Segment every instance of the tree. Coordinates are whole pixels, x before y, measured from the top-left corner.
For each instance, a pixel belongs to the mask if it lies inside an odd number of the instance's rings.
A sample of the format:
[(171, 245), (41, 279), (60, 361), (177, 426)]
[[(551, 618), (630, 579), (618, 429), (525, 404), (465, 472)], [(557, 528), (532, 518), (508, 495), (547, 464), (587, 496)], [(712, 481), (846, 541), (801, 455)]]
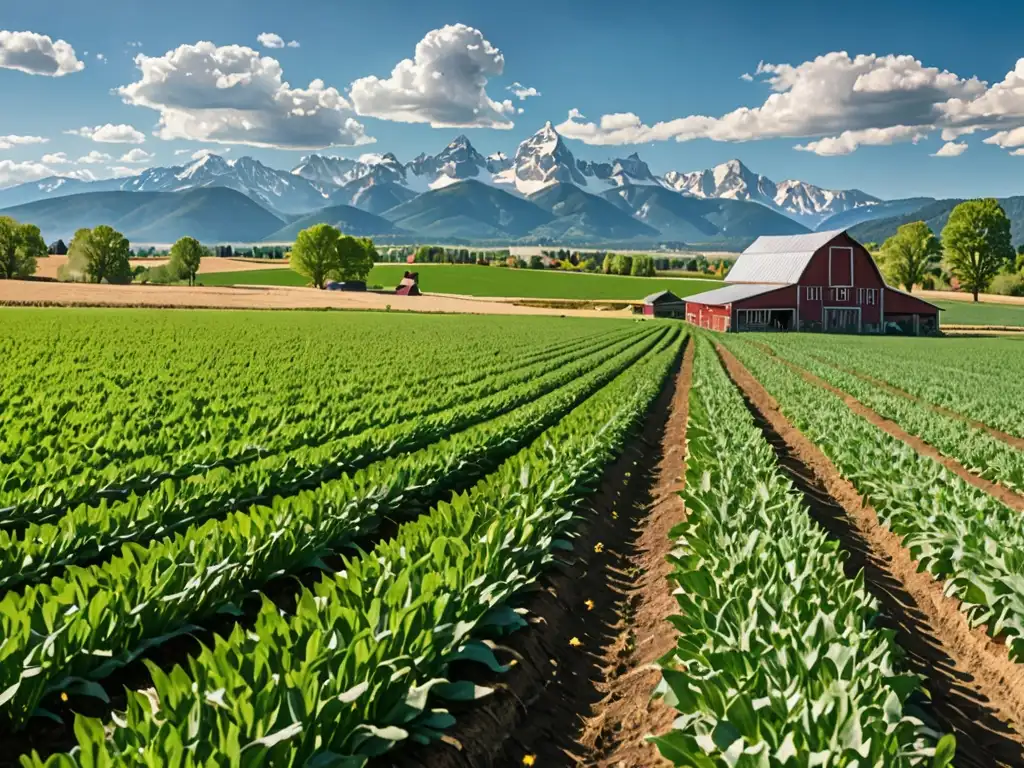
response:
[(367, 240), (345, 235), (339, 238), (337, 246), (340, 279), (346, 281), (365, 281), (372, 269), (376, 252), (374, 248), (371, 256), (372, 243)]
[(180, 279), (187, 279), (190, 285), (194, 285), (195, 277), (200, 265), (201, 258), (206, 255), (206, 250), (198, 241), (190, 237), (181, 237), (172, 247), (170, 253), (170, 271)]
[(35, 273), (37, 265), (37, 258), (47, 256), (47, 247), (37, 226), (30, 224), (21, 224), (9, 217), (0, 217), (0, 279), (16, 279), (29, 277)]
[(959, 281), (961, 286), (972, 293), (974, 301), (978, 302), (978, 294), (987, 288), (993, 277), (998, 274), (1003, 265), (1015, 257), (1011, 243), (1010, 222), (1003, 209), (994, 198), (964, 201), (954, 208), (942, 233), (942, 244), (950, 271)]
[(76, 232), (69, 249), (69, 265), (73, 264), (85, 274), (91, 282), (100, 283), (105, 280), (109, 283), (126, 283), (132, 280), (132, 272), (129, 260), (131, 251), (129, 241), (119, 232), (107, 225), (100, 225), (90, 230), (86, 228), (80, 229)]
[(324, 289), (326, 280), (337, 275), (340, 270), (339, 245), (340, 231), (329, 224), (318, 224), (300, 231), (292, 249), (290, 262), (294, 270), (311, 281), (316, 288)]
[(941, 247), (934, 234), (925, 222), (917, 221), (899, 227), (896, 234), (886, 240), (882, 246), (882, 267), (888, 278), (898, 286), (902, 285), (911, 293), (914, 285), (922, 284), (928, 275), (934, 277), (940, 274)]

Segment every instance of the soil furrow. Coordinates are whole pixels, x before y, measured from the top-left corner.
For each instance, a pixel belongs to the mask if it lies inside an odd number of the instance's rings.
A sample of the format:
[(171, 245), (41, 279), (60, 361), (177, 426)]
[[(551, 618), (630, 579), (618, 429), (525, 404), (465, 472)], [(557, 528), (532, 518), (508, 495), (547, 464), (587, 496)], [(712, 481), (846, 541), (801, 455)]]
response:
[(773, 358), (800, 375), (808, 382), (823, 388), (836, 395), (855, 413), (893, 437), (907, 444), (917, 452), (937, 462), (969, 484), (990, 495), (1011, 509), (1024, 512), (1024, 497), (1003, 485), (989, 480), (972, 472), (957, 460), (941, 452), (931, 444), (905, 430), (897, 423), (882, 416), (850, 394), (828, 382), (815, 374), (776, 354)]
[(476, 666), (457, 670), (459, 677), (471, 677), (496, 689), (488, 698), (455, 712), (457, 723), (441, 743), (407, 750), (381, 758), (375, 765), (408, 768), (473, 768), (522, 765), (528, 755), (540, 766), (657, 765), (657, 751), (644, 740), (648, 733), (668, 730), (675, 715), (650, 696), (660, 676), (644, 666), (671, 648), (675, 634), (666, 618), (678, 609), (666, 580), (669, 570), (665, 558), (672, 545), (667, 533), (683, 516), (682, 500), (676, 492), (683, 473), (686, 416), (693, 350), (689, 341), (681, 365), (645, 419), (643, 429), (604, 475), (599, 489), (586, 503), (572, 558), (553, 567), (537, 590), (524, 601), (532, 627), (509, 637), (498, 657), (516, 662), (508, 674), (481, 676)]
[(1024, 757), (1024, 670), (1008, 658), (1006, 647), (987, 636), (983, 627), (971, 629), (956, 600), (944, 595), (942, 586), (927, 573), (921, 572), (897, 535), (881, 525), (873, 508), (864, 504), (861, 493), (842, 476), (819, 448), (789, 422), (774, 399), (729, 351), (718, 345), (718, 351), (732, 380), (739, 386), (756, 421), (776, 453), (780, 466), (805, 496), (814, 519), (839, 541), (847, 555), (844, 566), (851, 577), (863, 569), (867, 587), (880, 603), (883, 625), (895, 630), (897, 643), (904, 649), (906, 668), (922, 676), (931, 701), (921, 703), (926, 713), (941, 730), (955, 734), (958, 744), (956, 762), (957, 766), (1023, 765)]
[(906, 399), (929, 408), (939, 414), (965, 423), (977, 429), (985, 432), (992, 437), (1006, 443), (1019, 450), (1024, 450), (1024, 439), (992, 427), (984, 423), (942, 406), (934, 404), (889, 383), (845, 366), (840, 366), (833, 362), (817, 356), (812, 356), (816, 359), (825, 364), (877, 386), (889, 393)]

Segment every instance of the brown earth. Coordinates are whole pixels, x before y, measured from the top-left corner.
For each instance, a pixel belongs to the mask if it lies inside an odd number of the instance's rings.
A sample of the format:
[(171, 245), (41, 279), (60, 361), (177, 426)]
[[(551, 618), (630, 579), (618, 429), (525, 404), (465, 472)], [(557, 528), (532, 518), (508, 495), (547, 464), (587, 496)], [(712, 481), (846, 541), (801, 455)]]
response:
[(917, 452), (935, 461), (971, 485), (992, 496), (1005, 505), (1017, 511), (1024, 511), (1024, 496), (998, 483), (986, 479), (972, 472), (955, 459), (942, 453), (936, 448), (919, 437), (906, 431), (895, 422), (882, 416), (852, 396), (809, 371), (782, 357), (775, 355), (775, 359), (800, 375), (808, 382), (821, 387), (838, 396), (852, 411), (883, 431), (912, 447)]
[(406, 311), (440, 313), (567, 316), (629, 319), (635, 317), (629, 310), (607, 311), (545, 307), (521, 306), (498, 300), (462, 299), (425, 294), (417, 297), (399, 296), (391, 293), (324, 291), (301, 287), (275, 286), (194, 286), (118, 285), (21, 281), (0, 281), (0, 305), (17, 306), (66, 306), (251, 309), (333, 309)]
[[(266, 260), (223, 257), (211, 257), (201, 259), (199, 273), (203, 274), (248, 271), (276, 268), (289, 268), (287, 260)], [(49, 256), (37, 260), (37, 269), (35, 275), (39, 277), (56, 279), (59, 268), (68, 262), (68, 256)], [(169, 260), (165, 258), (130, 259), (131, 266), (155, 267), (165, 265)]]
[[(668, 384), (648, 414), (641, 433), (628, 444), (619, 460), (606, 471), (599, 487), (581, 512), (585, 521), (573, 542), (574, 557), (555, 564), (525, 604), (532, 628), (512, 634), (498, 657), (516, 662), (510, 673), (476, 679), (496, 689), (490, 696), (455, 713), (458, 721), (441, 743), (384, 756), (374, 765), (407, 768), (476, 768), (523, 765), (552, 766), (606, 765), (605, 754), (617, 754), (621, 765), (635, 767), (657, 765), (657, 752), (641, 740), (649, 732), (668, 728), (673, 718), (663, 705), (649, 703), (657, 673), (621, 677), (624, 683), (609, 682), (610, 673), (628, 673), (638, 658), (655, 658), (655, 648), (670, 649), (674, 632), (665, 619), (677, 609), (664, 578), (669, 529), (683, 512), (670, 498), (681, 474), (690, 368), (687, 364)], [(627, 724), (627, 732), (601, 744), (601, 759), (579, 739), (590, 727), (589, 715), (601, 715), (610, 728), (613, 722)], [(636, 649), (618, 657), (627, 627), (634, 627)], [(480, 673), (468, 667), (457, 671), (460, 678)], [(626, 620), (622, 615), (627, 605), (636, 609)], [(684, 360), (693, 359), (689, 347)]]
[(863, 569), (867, 588), (879, 600), (884, 625), (895, 630), (897, 643), (906, 653), (905, 666), (923, 677), (923, 685), (930, 697), (926, 710), (941, 731), (955, 734), (958, 744), (956, 760), (957, 766), (1024, 766), (1024, 669), (1010, 660), (1004, 644), (987, 636), (984, 627), (970, 628), (957, 600), (944, 595), (942, 585), (922, 571), (894, 533), (880, 523), (874, 509), (865, 504), (859, 490), (841, 476), (830, 460), (782, 414), (777, 402), (729, 351), (719, 346), (718, 351), (733, 381), (740, 387), (756, 420), (775, 452), (782, 468), (804, 494), (814, 517), (838, 541), (846, 553), (845, 566), (850, 576)]

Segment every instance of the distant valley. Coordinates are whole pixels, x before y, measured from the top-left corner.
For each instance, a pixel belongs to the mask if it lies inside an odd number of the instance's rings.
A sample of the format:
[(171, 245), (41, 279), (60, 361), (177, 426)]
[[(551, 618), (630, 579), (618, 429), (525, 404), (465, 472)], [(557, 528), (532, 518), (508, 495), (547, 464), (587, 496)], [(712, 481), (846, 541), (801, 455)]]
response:
[[(907, 220), (919, 218), (942, 223), (955, 202), (924, 198), (884, 201), (857, 190), (829, 190), (797, 180), (772, 181), (735, 159), (710, 169), (655, 175), (637, 153), (600, 163), (576, 158), (550, 122), (520, 144), (513, 156), (480, 154), (466, 136), (458, 136), (436, 155), (423, 154), (404, 164), (392, 153), (370, 154), (354, 159), (312, 153), (290, 170), (274, 169), (248, 156), (229, 160), (212, 153), (182, 166), (150, 168), (133, 177), (94, 181), (53, 177), (0, 190), (0, 214), (39, 225), (46, 239), (69, 238), (77, 228), (110, 223), (135, 242), (164, 243), (187, 234), (205, 242), (288, 242), (306, 226), (327, 222), (353, 235), (377, 237), (385, 242), (443, 241), (454, 244), (592, 245), (630, 247), (704, 247), (738, 251), (761, 234), (800, 234), (816, 229), (850, 228), (864, 241), (881, 241)], [(1015, 242), (1024, 239), (1024, 198), (1008, 198), (1008, 213), (1022, 217), (1014, 228)]]

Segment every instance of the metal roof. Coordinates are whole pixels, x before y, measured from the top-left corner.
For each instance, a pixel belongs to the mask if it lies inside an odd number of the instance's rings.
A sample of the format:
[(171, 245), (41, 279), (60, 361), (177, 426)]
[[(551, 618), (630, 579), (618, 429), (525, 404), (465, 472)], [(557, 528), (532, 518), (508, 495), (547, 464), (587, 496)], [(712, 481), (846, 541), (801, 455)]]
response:
[(846, 230), (831, 230), (800, 235), (780, 236), (761, 236), (741, 254), (724, 280), (730, 283), (761, 283), (790, 284), (797, 282), (816, 251)]
[(679, 301), (678, 297), (670, 291), (664, 290), (649, 295), (643, 298), (644, 303), (649, 304), (666, 295), (671, 296), (675, 301)]
[(720, 306), (781, 289), (787, 286), (775, 284), (744, 284), (734, 284), (695, 295), (688, 296), (684, 299), (688, 303), (696, 303)]

